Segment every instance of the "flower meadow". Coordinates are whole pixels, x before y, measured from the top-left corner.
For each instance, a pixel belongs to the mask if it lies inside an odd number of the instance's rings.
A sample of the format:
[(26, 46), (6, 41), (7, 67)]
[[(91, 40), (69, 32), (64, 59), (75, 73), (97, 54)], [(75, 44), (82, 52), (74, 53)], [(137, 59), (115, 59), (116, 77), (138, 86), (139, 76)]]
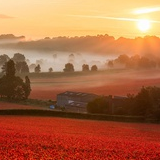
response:
[(102, 121), (84, 120), (70, 119), (64, 118), (44, 117), (24, 116), (0, 116), (0, 160), (126, 160), (160, 160), (160, 125), (156, 124), (127, 123), (117, 122)]

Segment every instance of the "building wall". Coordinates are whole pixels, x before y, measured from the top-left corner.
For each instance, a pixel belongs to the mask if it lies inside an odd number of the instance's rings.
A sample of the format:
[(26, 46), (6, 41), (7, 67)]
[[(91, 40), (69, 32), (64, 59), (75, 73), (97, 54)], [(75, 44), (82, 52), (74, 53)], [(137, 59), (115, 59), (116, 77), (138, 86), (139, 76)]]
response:
[(66, 111), (75, 112), (81, 113), (79, 112), (83, 113), (86, 113), (87, 112), (87, 108), (85, 107), (81, 108), (83, 107), (71, 106), (67, 105), (65, 108)]
[(73, 112), (77, 112), (86, 113), (87, 111), (87, 106), (88, 102), (92, 101), (93, 100), (98, 97), (98, 95), (83, 93), (79, 92), (75, 93), (77, 92), (73, 92), (67, 91), (63, 93), (57, 95), (57, 106), (61, 107), (65, 107), (65, 110), (68, 111)]
[(57, 106), (61, 106), (65, 107), (66, 104), (68, 104), (68, 96), (62, 95), (57, 95)]

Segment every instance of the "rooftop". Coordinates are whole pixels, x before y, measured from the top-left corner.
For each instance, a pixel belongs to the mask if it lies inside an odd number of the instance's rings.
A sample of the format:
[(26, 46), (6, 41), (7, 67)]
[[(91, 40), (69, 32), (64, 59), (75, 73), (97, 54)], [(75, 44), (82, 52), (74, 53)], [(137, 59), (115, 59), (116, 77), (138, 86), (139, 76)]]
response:
[(71, 91), (68, 91), (58, 94), (59, 95), (74, 96), (75, 98), (75, 96), (79, 96), (77, 97), (82, 96), (80, 97), (84, 96), (82, 97), (89, 96), (98, 96), (98, 95), (90, 93), (76, 92)]

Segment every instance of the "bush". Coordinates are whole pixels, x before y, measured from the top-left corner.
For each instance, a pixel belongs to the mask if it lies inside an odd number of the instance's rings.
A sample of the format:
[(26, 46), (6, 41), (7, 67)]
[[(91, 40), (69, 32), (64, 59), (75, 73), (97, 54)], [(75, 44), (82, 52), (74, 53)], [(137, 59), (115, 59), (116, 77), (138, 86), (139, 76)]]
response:
[(107, 101), (105, 97), (99, 97), (97, 98), (92, 101), (88, 103), (87, 108), (88, 113), (102, 113), (102, 114), (106, 113), (109, 107), (109, 103)]

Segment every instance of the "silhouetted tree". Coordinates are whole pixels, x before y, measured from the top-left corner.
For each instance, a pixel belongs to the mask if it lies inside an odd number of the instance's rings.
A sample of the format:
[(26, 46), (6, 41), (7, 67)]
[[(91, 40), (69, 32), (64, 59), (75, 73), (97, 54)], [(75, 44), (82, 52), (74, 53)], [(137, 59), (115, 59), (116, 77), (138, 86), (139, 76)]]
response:
[(9, 58), (10, 59), (8, 55), (4, 54), (2, 55), (0, 55), (0, 66), (3, 66), (8, 60), (9, 62)]
[(138, 55), (133, 55), (135, 56), (131, 56), (130, 60), (132, 64), (133, 67), (131, 68), (135, 67), (133, 68), (137, 68), (140, 60), (140, 56)]
[(97, 71), (98, 69), (96, 65), (94, 65), (91, 67), (91, 71)]
[(38, 73), (42, 72), (41, 71), (41, 68), (39, 64), (35, 67), (35, 72)]
[(139, 67), (140, 68), (144, 68), (145, 69), (150, 68), (150, 60), (149, 59), (145, 57), (141, 57), (140, 61), (139, 59), (139, 65), (138, 63)]
[(109, 107), (109, 104), (106, 98), (104, 97), (99, 97), (97, 98), (92, 101), (88, 103), (87, 108), (88, 113), (102, 113), (102, 114), (106, 113)]
[(113, 68), (114, 66), (114, 64), (112, 60), (108, 61), (107, 65), (109, 68)]
[(15, 64), (13, 60), (9, 60), (6, 64), (6, 71), (5, 69), (6, 76), (11, 77), (15, 76), (16, 71), (15, 66)]
[(69, 63), (67, 63), (66, 65), (65, 63), (65, 68), (62, 70), (65, 72), (74, 72), (74, 68), (73, 64)]
[(25, 61), (25, 56), (23, 54), (19, 53), (15, 53), (12, 59), (14, 62), (21, 62)]
[(51, 66), (48, 70), (50, 73), (53, 72), (53, 68)]
[(82, 71), (89, 71), (89, 65), (85, 64), (83, 64), (82, 67)]
[(144, 115), (152, 114), (153, 110), (157, 109), (157, 106), (159, 106), (160, 94), (160, 88), (156, 87), (151, 87), (151, 86), (149, 87), (142, 87), (141, 91), (135, 96), (134, 101), (134, 105), (132, 109), (132, 114), (135, 115), (141, 115), (146, 116)]
[(122, 64), (126, 65), (128, 62), (130, 58), (125, 54), (121, 55), (116, 59), (115, 60), (116, 63)]
[(31, 91), (30, 80), (28, 76), (26, 76), (25, 79), (25, 89), (24, 87), (25, 93), (25, 98), (27, 99), (30, 94)]
[(6, 66), (7, 62), (6, 62), (2, 65), (1, 70), (3, 71), (1, 71), (3, 74), (6, 73)]
[(28, 95), (26, 84), (28, 85), (28, 82), (25, 84), (21, 78), (16, 76), (15, 75), (15, 65), (13, 60), (9, 60), (6, 64), (6, 66), (5, 75), (1, 78), (0, 79), (0, 93), (1, 97), (4, 97), (10, 99), (19, 100), (28, 98), (29, 97), (25, 95)]
[(24, 61), (22, 62), (16, 62), (15, 65), (17, 73), (29, 73), (29, 68), (26, 62)]

